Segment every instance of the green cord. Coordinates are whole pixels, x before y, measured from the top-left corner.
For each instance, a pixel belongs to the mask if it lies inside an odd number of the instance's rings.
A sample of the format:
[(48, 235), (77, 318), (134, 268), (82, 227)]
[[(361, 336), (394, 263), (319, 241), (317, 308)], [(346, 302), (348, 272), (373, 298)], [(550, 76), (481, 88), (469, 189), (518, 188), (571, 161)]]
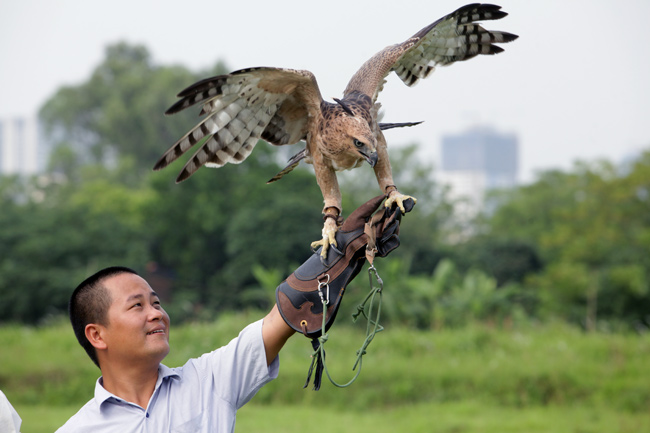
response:
[[(361, 304), (357, 305), (357, 312), (352, 315), (354, 323), (361, 314), (367, 320), (366, 331), (366, 337), (361, 347), (356, 353), (357, 357), (352, 370), (356, 370), (359, 367), (353, 378), (348, 382), (344, 384), (337, 383), (331, 376), (328, 371), (325, 361), (325, 354), (324, 345), (328, 338), (328, 334), (324, 333), (318, 339), (320, 343), (318, 349), (312, 354), (314, 360), (320, 352), (324, 371), (332, 384), (340, 388), (346, 387), (350, 385), (357, 379), (360, 374), (362, 366), (362, 358), (366, 354), (366, 350), (374, 338), (377, 333), (385, 330), (379, 323), (382, 299), (383, 281), (379, 276), (375, 267), (371, 265), (368, 270), (371, 290)], [(324, 332), (327, 320), (326, 315), (328, 300), (323, 298), (323, 317), (322, 330)], [(373, 305), (377, 296), (377, 311), (373, 320)], [(373, 276), (377, 283), (377, 287), (373, 283)], [(369, 302), (368, 311), (366, 314), (366, 306)]]

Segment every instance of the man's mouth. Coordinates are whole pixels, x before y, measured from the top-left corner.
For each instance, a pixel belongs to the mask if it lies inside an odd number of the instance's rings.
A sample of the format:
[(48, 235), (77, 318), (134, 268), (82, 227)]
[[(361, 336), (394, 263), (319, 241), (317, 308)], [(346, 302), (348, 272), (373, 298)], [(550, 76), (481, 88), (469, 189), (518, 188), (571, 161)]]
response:
[(164, 330), (153, 330), (155, 331), (148, 332), (147, 335), (160, 334), (158, 333), (163, 334), (164, 334)]

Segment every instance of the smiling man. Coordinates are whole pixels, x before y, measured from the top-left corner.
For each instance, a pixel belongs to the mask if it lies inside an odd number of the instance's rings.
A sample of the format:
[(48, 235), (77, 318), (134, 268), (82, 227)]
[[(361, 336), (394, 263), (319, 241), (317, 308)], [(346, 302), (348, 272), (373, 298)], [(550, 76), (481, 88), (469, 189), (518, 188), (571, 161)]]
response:
[(76, 337), (102, 373), (95, 386), (95, 396), (58, 431), (63, 432), (118, 432), (164, 431), (193, 432), (206, 431), (229, 432), (234, 430), (236, 411), (253, 397), (262, 386), (277, 376), (279, 366), (278, 353), (286, 341), (294, 332), (281, 317), (276, 307), (263, 319), (248, 326), (226, 346), (189, 361), (182, 367), (169, 368), (161, 363), (170, 350), (169, 341), (170, 319), (150, 285), (133, 270), (123, 267), (111, 267), (102, 270), (88, 278), (75, 289), (70, 301), (70, 318)]

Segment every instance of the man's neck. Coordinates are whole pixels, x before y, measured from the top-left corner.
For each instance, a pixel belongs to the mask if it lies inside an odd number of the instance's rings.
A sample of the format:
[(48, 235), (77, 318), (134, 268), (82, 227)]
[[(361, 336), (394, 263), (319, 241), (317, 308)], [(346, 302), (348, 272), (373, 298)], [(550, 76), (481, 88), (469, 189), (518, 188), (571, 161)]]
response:
[(146, 409), (153, 393), (158, 378), (159, 364), (146, 367), (148, 368), (120, 367), (110, 365), (106, 368), (102, 368), (102, 386), (109, 392), (127, 401), (138, 405)]

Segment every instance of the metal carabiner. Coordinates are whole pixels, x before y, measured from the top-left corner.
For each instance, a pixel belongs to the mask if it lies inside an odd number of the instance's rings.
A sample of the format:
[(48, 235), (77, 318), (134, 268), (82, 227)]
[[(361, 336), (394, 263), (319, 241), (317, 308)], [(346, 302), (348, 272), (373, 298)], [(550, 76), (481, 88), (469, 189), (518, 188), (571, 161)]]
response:
[[(326, 280), (322, 281), (319, 280), (318, 290), (321, 300), (321, 302), (325, 305), (329, 305), (329, 284), (330, 276), (329, 274), (325, 274)], [(326, 298), (323, 294), (323, 292), (322, 288), (326, 286)]]

